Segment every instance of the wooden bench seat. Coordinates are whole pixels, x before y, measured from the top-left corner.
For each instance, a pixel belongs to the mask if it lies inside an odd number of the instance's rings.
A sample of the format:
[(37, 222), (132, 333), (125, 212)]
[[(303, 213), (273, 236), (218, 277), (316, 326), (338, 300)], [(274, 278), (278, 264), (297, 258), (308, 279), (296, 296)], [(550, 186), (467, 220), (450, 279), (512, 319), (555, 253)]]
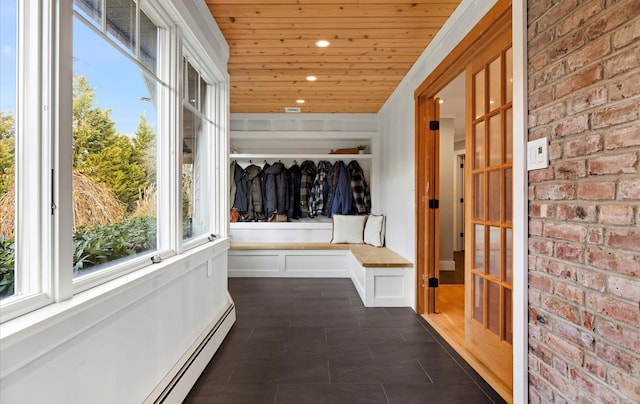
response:
[(413, 263), (386, 247), (376, 247), (365, 244), (341, 244), (310, 242), (235, 242), (230, 245), (229, 258), (229, 276), (278, 277), (350, 277), (354, 284), (365, 306), (411, 306), (410, 277), (413, 276)]

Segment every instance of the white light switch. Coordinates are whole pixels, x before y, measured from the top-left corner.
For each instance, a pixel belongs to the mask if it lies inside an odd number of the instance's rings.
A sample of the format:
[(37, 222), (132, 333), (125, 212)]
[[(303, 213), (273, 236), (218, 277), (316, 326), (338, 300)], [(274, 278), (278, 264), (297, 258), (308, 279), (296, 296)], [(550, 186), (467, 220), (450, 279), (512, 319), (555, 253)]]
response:
[(533, 170), (545, 168), (549, 167), (548, 150), (548, 142), (546, 137), (534, 140), (527, 143), (527, 170)]

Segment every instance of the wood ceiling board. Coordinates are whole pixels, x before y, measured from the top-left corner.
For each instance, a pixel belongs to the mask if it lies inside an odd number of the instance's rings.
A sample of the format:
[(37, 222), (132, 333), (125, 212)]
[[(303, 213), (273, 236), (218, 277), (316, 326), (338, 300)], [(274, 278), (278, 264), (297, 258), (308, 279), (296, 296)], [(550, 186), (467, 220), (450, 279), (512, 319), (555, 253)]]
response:
[[(231, 78), (231, 112), (283, 112), (285, 107), (300, 107), (303, 112), (336, 112), (373, 113), (377, 112), (459, 3), (459, 0), (419, 0), (412, 2), (401, 2), (385, 0), (359, 0), (338, 2), (334, 0), (206, 0), (207, 4), (229, 44), (230, 52), (228, 71)], [(314, 43), (320, 39), (328, 39), (332, 45), (327, 48), (317, 48)], [(315, 75), (319, 80), (310, 83), (304, 79), (309, 75)], [(306, 104), (295, 104), (297, 98), (307, 99)]]

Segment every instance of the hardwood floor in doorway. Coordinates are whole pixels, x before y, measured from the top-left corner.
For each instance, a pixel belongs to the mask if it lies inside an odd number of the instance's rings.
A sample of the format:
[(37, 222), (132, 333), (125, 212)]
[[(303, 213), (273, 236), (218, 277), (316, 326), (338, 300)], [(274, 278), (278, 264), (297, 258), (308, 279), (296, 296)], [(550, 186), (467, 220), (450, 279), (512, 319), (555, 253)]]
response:
[(445, 285), (462, 285), (465, 283), (464, 264), (464, 250), (460, 251), (454, 251), (453, 256), (455, 263), (455, 271), (440, 271), (439, 278), (440, 284)]

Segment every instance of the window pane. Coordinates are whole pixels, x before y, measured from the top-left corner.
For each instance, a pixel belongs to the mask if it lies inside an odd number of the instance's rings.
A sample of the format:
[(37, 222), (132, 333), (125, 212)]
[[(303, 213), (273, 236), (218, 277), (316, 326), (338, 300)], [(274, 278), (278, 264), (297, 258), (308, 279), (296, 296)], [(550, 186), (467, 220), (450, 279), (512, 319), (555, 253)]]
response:
[(512, 284), (513, 282), (513, 242), (512, 229), (506, 227), (505, 232), (505, 246), (506, 250), (505, 257), (505, 282)]
[(209, 223), (209, 170), (208, 165), (209, 161), (207, 152), (208, 148), (208, 135), (211, 131), (211, 122), (206, 118), (207, 92), (208, 83), (202, 78), (194, 66), (185, 59), (185, 97), (183, 103), (183, 155), (182, 176), (183, 192), (182, 196), (183, 204), (183, 239), (188, 240), (208, 233), (210, 228)]
[(145, 67), (154, 73), (156, 73), (157, 59), (158, 33), (158, 28), (147, 16), (144, 12), (140, 11), (140, 52), (139, 59)]
[(489, 109), (491, 112), (502, 105), (501, 100), (500, 94), (501, 82), (501, 58), (499, 57), (489, 64)]
[(474, 101), (474, 115), (475, 119), (479, 118), (485, 114), (485, 76), (484, 78), (485, 73), (484, 69), (479, 72), (475, 74), (474, 79), (475, 103)]
[(473, 268), (479, 271), (484, 272), (484, 263), (485, 251), (484, 244), (485, 234), (483, 225), (475, 225), (475, 232), (474, 239), (475, 243), (474, 256), (474, 263)]
[(501, 152), (502, 140), (502, 136), (501, 119), (501, 115), (499, 114), (491, 117), (489, 121), (489, 165), (492, 166), (501, 164), (502, 160)]
[(136, 3), (132, 0), (107, 0), (106, 4), (107, 32), (111, 38), (123, 45), (125, 49), (129, 51), (130, 54), (135, 56), (136, 38)]
[(484, 220), (484, 214), (485, 200), (484, 196), (485, 184), (485, 177), (484, 173), (474, 174), (474, 194), (475, 198), (474, 218), (478, 220)]
[(505, 197), (504, 217), (504, 221), (510, 223), (512, 222), (513, 208), (513, 187), (512, 168), (506, 168), (504, 171), (504, 177), (505, 189), (504, 193)]
[(500, 315), (501, 311), (500, 309), (501, 305), (500, 298), (500, 285), (494, 282), (488, 281), (487, 284), (488, 287), (487, 292), (487, 326), (490, 331), (497, 335), (500, 335)]
[(512, 292), (510, 289), (504, 288), (504, 324), (505, 322), (504, 339), (510, 344), (512, 344), (513, 338), (512, 304)]
[(474, 275), (473, 278), (474, 278), (473, 287), (474, 287), (473, 294), (473, 318), (479, 322), (483, 324), (484, 298), (484, 278), (480, 276)]
[(505, 111), (505, 162), (512, 162), (513, 158), (513, 109), (511, 108)]
[(156, 160), (156, 116), (155, 103), (158, 84), (155, 78), (145, 75), (141, 68), (78, 19), (74, 17), (73, 150), (73, 198), (75, 251), (74, 256), (74, 276), (77, 277), (110, 267), (156, 249)]
[(501, 262), (500, 228), (498, 227), (490, 226), (489, 229), (489, 273), (490, 275), (499, 279), (501, 278), (500, 264)]
[(486, 156), (485, 147), (485, 126), (484, 122), (480, 122), (475, 126), (474, 135), (474, 168), (481, 168), (485, 167), (485, 154)]
[(488, 221), (499, 222), (500, 220), (501, 203), (500, 182), (500, 170), (494, 170), (488, 172), (488, 189), (487, 193), (488, 199), (487, 203), (488, 209)]
[(513, 54), (512, 47), (506, 51), (505, 56), (505, 83), (506, 87), (505, 92), (506, 102), (511, 102), (513, 99)]
[(77, 11), (84, 17), (94, 25), (100, 28), (102, 24), (102, 0), (74, 0), (75, 10)]
[(16, 210), (15, 173), (16, 93), (17, 78), (16, 74), (17, 58), (17, 13), (15, 0), (3, 0), (0, 4), (0, 55), (0, 213), (0, 300), (10, 296), (14, 294), (15, 266), (15, 224)]

